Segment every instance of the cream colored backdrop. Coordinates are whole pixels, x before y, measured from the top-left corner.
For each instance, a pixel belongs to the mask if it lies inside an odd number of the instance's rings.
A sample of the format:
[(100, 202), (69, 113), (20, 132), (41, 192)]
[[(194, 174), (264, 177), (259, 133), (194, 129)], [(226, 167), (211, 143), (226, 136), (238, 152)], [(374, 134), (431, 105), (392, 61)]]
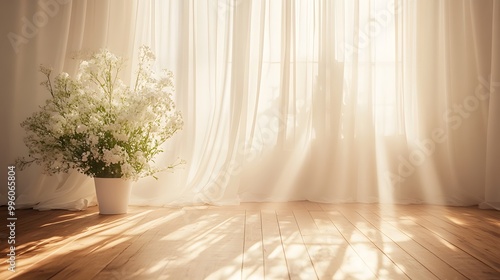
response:
[[(38, 84), (43, 77), (37, 71), (39, 63), (53, 66), (56, 71), (75, 72), (77, 63), (73, 58), (77, 52), (106, 47), (134, 62), (138, 47), (143, 44), (151, 46), (158, 56), (157, 67), (172, 69), (176, 76), (176, 101), (184, 116), (185, 128), (165, 146), (166, 152), (159, 161), (169, 162), (181, 157), (189, 163), (174, 173), (160, 174), (159, 179), (145, 178), (134, 184), (131, 205), (174, 205), (200, 203), (231, 204), (243, 201), (268, 201), (307, 200), (326, 202), (426, 203), (500, 208), (500, 22), (500, 1), (430, 1), (393, 1), (265, 0), (89, 1), (49, 1), (6, 1), (1, 3), (2, 103), (2, 166), (6, 166), (24, 152), (20, 122), (34, 111), (48, 96)], [(95, 204), (93, 181), (80, 174), (46, 177), (35, 167), (18, 173), (18, 202), (26, 207), (80, 209)], [(14, 44), (8, 36), (12, 33), (20, 35)], [(131, 66), (126, 75), (134, 74)], [(4, 202), (6, 190), (1, 190)]]

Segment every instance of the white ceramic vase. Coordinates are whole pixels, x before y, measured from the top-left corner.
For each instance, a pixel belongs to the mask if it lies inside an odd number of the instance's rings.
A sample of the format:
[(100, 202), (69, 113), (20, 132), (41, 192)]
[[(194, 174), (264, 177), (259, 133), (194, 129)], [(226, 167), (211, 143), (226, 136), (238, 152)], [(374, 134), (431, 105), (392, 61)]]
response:
[(99, 209), (100, 214), (122, 214), (127, 213), (128, 206), (131, 189), (132, 181), (120, 178), (94, 178), (96, 192)]

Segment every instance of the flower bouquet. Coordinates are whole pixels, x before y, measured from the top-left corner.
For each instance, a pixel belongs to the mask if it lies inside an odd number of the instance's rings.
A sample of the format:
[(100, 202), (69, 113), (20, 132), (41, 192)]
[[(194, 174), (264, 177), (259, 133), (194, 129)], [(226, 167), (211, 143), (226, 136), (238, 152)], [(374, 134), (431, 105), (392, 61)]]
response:
[(129, 180), (136, 180), (142, 177), (153, 175), (160, 171), (172, 168), (184, 162), (178, 161), (162, 168), (153, 165), (155, 156), (162, 152), (161, 145), (183, 127), (182, 115), (176, 110), (172, 95), (174, 89), (172, 73), (166, 70), (159, 76), (151, 69), (155, 58), (154, 53), (147, 47), (140, 48), (138, 70), (132, 86), (126, 85), (118, 76), (124, 65), (124, 60), (105, 50), (95, 53), (87, 60), (81, 62), (76, 77), (72, 78), (66, 73), (61, 73), (52, 81), (51, 70), (42, 66), (40, 71), (47, 77), (43, 84), (52, 95), (40, 109), (21, 123), (27, 134), (24, 140), (30, 156), (18, 159), (17, 164), (21, 169), (33, 163), (41, 165), (47, 174), (66, 172), (73, 169), (94, 178), (121, 178)]

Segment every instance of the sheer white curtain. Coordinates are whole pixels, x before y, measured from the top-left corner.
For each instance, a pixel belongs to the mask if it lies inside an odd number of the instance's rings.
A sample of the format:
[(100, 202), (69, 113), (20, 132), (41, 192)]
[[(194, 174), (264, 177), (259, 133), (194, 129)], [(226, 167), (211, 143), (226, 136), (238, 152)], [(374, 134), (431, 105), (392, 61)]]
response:
[[(9, 138), (5, 152), (9, 161), (22, 151), (22, 132), (17, 126), (42, 100), (35, 71), (38, 63), (55, 64), (56, 69), (75, 70), (66, 54), (80, 49), (104, 47), (133, 59), (137, 49), (142, 44), (150, 45), (157, 54), (159, 68), (170, 68), (176, 75), (176, 100), (185, 120), (185, 129), (167, 144), (162, 160), (171, 161), (180, 156), (189, 163), (182, 169), (160, 175), (159, 181), (149, 178), (138, 181), (133, 189), (132, 204), (147, 205), (165, 205), (198, 203), (231, 204), (240, 201), (276, 201), (302, 199), (327, 202), (362, 202), (431, 203), (457, 205), (479, 205), (499, 208), (500, 196), (500, 130), (499, 126), (500, 58), (500, 1), (400, 1), (384, 0), (362, 1), (297, 0), (281, 1), (219, 0), (179, 1), (78, 1), (60, 6), (61, 10), (18, 54), (8, 59), (15, 70), (8, 73), (10, 90), (7, 113)], [(39, 177), (39, 170), (30, 169), (19, 173), (20, 195), (26, 195), (26, 205), (37, 204), (39, 208), (67, 208), (84, 197), (84, 207), (93, 203), (92, 182), (75, 174), (53, 178)], [(38, 8), (9, 3), (17, 9), (9, 23), (34, 13)], [(11, 46), (4, 43), (2, 53), (12, 53)], [(37, 98), (20, 104), (36, 91)], [(31, 80), (26, 84), (13, 83), (26, 78)]]

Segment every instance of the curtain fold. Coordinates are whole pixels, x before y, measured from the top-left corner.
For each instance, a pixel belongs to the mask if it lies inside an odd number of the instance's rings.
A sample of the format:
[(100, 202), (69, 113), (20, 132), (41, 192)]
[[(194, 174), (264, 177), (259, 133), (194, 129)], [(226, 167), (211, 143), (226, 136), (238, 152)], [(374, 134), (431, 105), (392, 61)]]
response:
[[(77, 63), (71, 57), (103, 46), (130, 60), (124, 79), (134, 74), (137, 49), (142, 45), (149, 45), (157, 55), (156, 69), (168, 68), (174, 72), (176, 89), (175, 99), (185, 121), (184, 129), (167, 143), (160, 161), (167, 163), (178, 157), (185, 159), (188, 164), (172, 173), (161, 173), (158, 180), (150, 178), (140, 179), (133, 187), (131, 205), (235, 204), (244, 201), (273, 201), (306, 200), (326, 202), (424, 203), (454, 205), (472, 205), (500, 209), (500, 128), (500, 98), (500, 5), (498, 0), (481, 1), (467, 0), (414, 1), (392, 0), (353, 1), (347, 0), (275, 0), (70, 1), (61, 5), (54, 0), (58, 9), (28, 42), (14, 49), (8, 41), (2, 43), (2, 53), (12, 55), (6, 59), (12, 71), (2, 76), (9, 92), (2, 115), (9, 121), (1, 127), (12, 136), (2, 146), (5, 166), (24, 151), (21, 141), (23, 133), (17, 125), (47, 97), (38, 86), (39, 75), (35, 73), (38, 63), (51, 64), (58, 71), (75, 72)], [(77, 173), (46, 178), (35, 167), (19, 173), (19, 200), (25, 207), (80, 209), (96, 204), (91, 180)], [(23, 32), (23, 17), (30, 19), (39, 11), (48, 12), (36, 2), (19, 1), (0, 4), (12, 12), (3, 34)]]
[[(486, 178), (484, 202), (480, 204), (480, 207), (487, 208), (492, 208), (500, 210), (500, 177), (498, 173), (500, 169), (500, 147), (498, 143), (500, 143), (500, 113), (500, 23), (500, 1), (494, 1), (491, 9), (492, 13), (491, 38), (491, 46), (490, 50), (491, 56), (491, 68), (489, 78), (489, 87), (486, 88), (487, 79), (482, 79), (481, 81), (488, 95), (489, 108), (487, 119), (487, 138), (486, 149), (487, 153), (486, 160)], [(481, 76), (487, 78), (489, 75)]]

